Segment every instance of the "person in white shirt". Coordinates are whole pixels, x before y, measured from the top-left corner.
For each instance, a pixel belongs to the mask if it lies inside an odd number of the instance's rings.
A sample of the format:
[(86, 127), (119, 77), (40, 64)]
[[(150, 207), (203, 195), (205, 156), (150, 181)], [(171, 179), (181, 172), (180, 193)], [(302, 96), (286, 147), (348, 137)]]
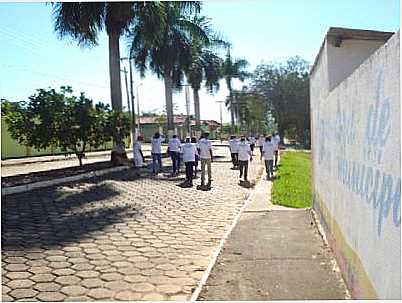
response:
[(247, 177), (248, 173), (248, 162), (253, 160), (252, 159), (252, 155), (250, 146), (247, 143), (244, 136), (242, 136), (240, 142), (238, 146), (238, 159), (240, 171), (240, 181), (243, 176), (244, 176), (244, 181), (246, 182), (248, 181)]
[(263, 149), (265, 164), (266, 172), (267, 176), (267, 180), (272, 180), (273, 176), (273, 168), (274, 150), (275, 146), (273, 142), (272, 141), (271, 136), (268, 136), (266, 139), (265, 143), (263, 145)]
[[(212, 179), (211, 168), (211, 162), (213, 161), (212, 146), (211, 142), (208, 139), (209, 133), (204, 133), (198, 143), (198, 147), (200, 152), (199, 155), (201, 162), (201, 184), (199, 188), (202, 189), (209, 189), (211, 186)], [(207, 166), (208, 178), (208, 183), (206, 188), (205, 186), (205, 172)]]
[(279, 149), (280, 137), (278, 132), (277, 132), (272, 136), (272, 140), (274, 144), (274, 154), (275, 156), (274, 163), (275, 168), (276, 170), (277, 166), (279, 155)]
[(256, 140), (254, 136), (250, 136), (248, 140), (250, 145), (250, 148), (253, 156), (254, 147), (255, 147)]
[(152, 165), (153, 173), (155, 174), (159, 172), (162, 172), (162, 165), (161, 148), (161, 144), (163, 140), (163, 136), (160, 135), (157, 131), (151, 140), (151, 145)]
[(194, 168), (194, 178), (197, 178), (197, 174), (199, 158), (199, 145), (198, 145), (196, 137), (192, 137), (191, 139), (191, 143), (195, 145), (197, 150), (197, 153), (195, 157)]
[(134, 167), (138, 169), (142, 167), (144, 162), (145, 162), (142, 150), (141, 149), (141, 141), (143, 141), (143, 140), (142, 136), (138, 136), (136, 141), (134, 142), (133, 149), (133, 161)]
[(239, 143), (236, 137), (237, 136), (232, 135), (230, 138), (229, 144), (230, 148), (232, 162), (233, 166), (231, 169), (237, 169), (238, 167), (238, 145)]
[(168, 144), (168, 154), (170, 155), (172, 162), (172, 176), (174, 176), (178, 174), (180, 161), (180, 149), (181, 143), (179, 139), (178, 140), (177, 135), (173, 135)]
[(264, 135), (260, 135), (257, 141), (257, 146), (259, 147), (260, 151), (260, 159), (264, 158), (263, 157), (263, 146), (265, 142), (265, 137)]
[(185, 182), (180, 186), (184, 187), (192, 187), (193, 185), (193, 171), (195, 159), (195, 157), (197, 153), (197, 149), (195, 144), (191, 143), (189, 136), (181, 147), (183, 155), (183, 160), (185, 164), (186, 172), (186, 178)]

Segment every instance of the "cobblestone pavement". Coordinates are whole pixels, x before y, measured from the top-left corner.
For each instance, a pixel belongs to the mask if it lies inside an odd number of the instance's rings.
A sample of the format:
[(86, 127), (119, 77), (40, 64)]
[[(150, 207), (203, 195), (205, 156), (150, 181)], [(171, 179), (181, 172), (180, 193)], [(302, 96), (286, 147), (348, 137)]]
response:
[[(182, 180), (163, 177), (152, 177), (136, 178), (131, 170), (124, 171), (99, 178), (4, 197), (2, 203), (2, 301), (45, 301), (132, 300), (188, 300), (198, 283), (222, 237), (243, 204), (251, 190), (238, 185), (238, 171), (230, 170), (229, 157), (221, 158), (213, 163), (213, 189), (207, 192), (181, 188), (175, 185)], [(260, 161), (254, 161), (250, 168), (250, 178), (255, 180), (262, 168)], [(227, 149), (219, 148), (219, 152), (228, 154)]]

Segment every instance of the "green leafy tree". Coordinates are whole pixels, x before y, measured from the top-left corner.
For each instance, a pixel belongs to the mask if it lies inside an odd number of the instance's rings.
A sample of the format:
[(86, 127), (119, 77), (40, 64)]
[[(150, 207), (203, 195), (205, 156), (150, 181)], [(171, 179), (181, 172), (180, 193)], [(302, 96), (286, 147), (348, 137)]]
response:
[(126, 114), (118, 111), (112, 111), (106, 106), (100, 103), (93, 106), (93, 101), (85, 97), (84, 92), (78, 97), (72, 95), (73, 92), (71, 87), (61, 87), (59, 92), (54, 89), (39, 89), (36, 94), (29, 97), (29, 102), (19, 102), (12, 111), (5, 112), (5, 117), (11, 137), (23, 145), (33, 147), (39, 150), (51, 147), (58, 147), (67, 154), (73, 152), (77, 157), (79, 161), (79, 165), (82, 166), (82, 160), (88, 147), (97, 148), (112, 138), (121, 143), (121, 138), (127, 135), (127, 129), (130, 129), (128, 118), (122, 119), (122, 122), (116, 123), (115, 117), (119, 117)]
[(158, 39), (148, 38), (149, 34), (143, 31), (142, 27), (133, 26), (129, 38), (131, 50), (130, 52), (143, 78), (145, 76), (145, 72), (148, 68), (164, 81), (165, 89), (167, 120), (168, 130), (174, 130), (172, 93), (174, 89), (180, 90), (185, 71), (190, 67), (192, 58), (191, 53), (191, 44), (195, 37), (201, 40), (208, 40), (208, 36), (201, 26), (192, 16), (200, 11), (200, 4), (197, 2), (171, 2), (167, 1), (161, 3), (166, 18), (166, 22), (158, 34)]

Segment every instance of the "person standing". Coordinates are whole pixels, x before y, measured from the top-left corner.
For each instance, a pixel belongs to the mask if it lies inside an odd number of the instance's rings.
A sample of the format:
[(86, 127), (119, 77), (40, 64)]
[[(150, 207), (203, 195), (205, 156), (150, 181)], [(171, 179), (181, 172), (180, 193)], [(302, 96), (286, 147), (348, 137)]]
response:
[(136, 141), (134, 142), (133, 147), (133, 165), (136, 170), (137, 170), (137, 174), (139, 175), (139, 171), (145, 161), (141, 147), (141, 141), (143, 140), (142, 136), (138, 136)]
[(274, 149), (275, 147), (273, 142), (272, 141), (271, 136), (267, 136), (266, 140), (263, 145), (263, 149), (265, 164), (266, 171), (267, 177), (266, 175), (267, 180), (272, 180), (273, 176), (273, 165), (274, 153)]
[(255, 137), (253, 135), (249, 137), (249, 142), (252, 155), (253, 155), (253, 153), (256, 141)]
[(249, 180), (247, 179), (248, 173), (248, 165), (249, 161), (252, 161), (252, 156), (251, 149), (244, 136), (242, 136), (240, 142), (238, 146), (238, 159), (240, 171), (240, 175), (239, 177), (241, 182), (241, 178), (244, 177), (243, 181), (246, 182)]
[(265, 142), (265, 137), (264, 135), (260, 135), (257, 141), (257, 146), (259, 147), (260, 153), (260, 158), (262, 161), (263, 155), (263, 146)]
[(277, 165), (279, 156), (279, 149), (280, 137), (278, 132), (277, 132), (273, 135), (272, 140), (274, 144), (274, 153), (275, 157), (274, 162), (275, 169), (277, 169)]
[(181, 143), (179, 139), (178, 140), (177, 135), (173, 135), (168, 144), (168, 154), (170, 155), (172, 162), (172, 176), (173, 176), (177, 175), (179, 171), (180, 157), (180, 147)]
[(232, 162), (233, 166), (231, 169), (237, 169), (238, 167), (238, 145), (239, 143), (236, 137), (237, 136), (232, 135), (230, 138), (229, 144), (231, 155)]
[(194, 170), (194, 178), (197, 178), (197, 174), (199, 158), (199, 145), (198, 145), (196, 137), (192, 137), (191, 139), (191, 143), (195, 145), (197, 150), (197, 154), (195, 155)]
[(163, 138), (160, 134), (159, 132), (156, 132), (153, 137), (151, 141), (151, 145), (152, 165), (153, 173), (156, 174), (160, 172), (162, 172), (162, 168), (161, 149), (161, 144), (163, 140)]
[[(210, 141), (208, 139), (209, 134), (205, 132), (199, 141), (198, 145), (200, 152), (199, 156), (201, 161), (201, 184), (199, 188), (200, 189), (209, 189), (211, 186), (212, 179), (211, 168), (211, 163), (213, 160), (212, 145)], [(206, 188), (205, 185), (205, 171), (207, 167), (208, 178), (208, 182)]]
[(186, 174), (186, 179), (184, 183), (183, 182), (182, 187), (192, 187), (193, 185), (193, 171), (195, 159), (195, 155), (197, 154), (197, 150), (195, 144), (191, 143), (190, 138), (188, 137), (185, 142), (182, 146), (183, 160), (185, 164)]

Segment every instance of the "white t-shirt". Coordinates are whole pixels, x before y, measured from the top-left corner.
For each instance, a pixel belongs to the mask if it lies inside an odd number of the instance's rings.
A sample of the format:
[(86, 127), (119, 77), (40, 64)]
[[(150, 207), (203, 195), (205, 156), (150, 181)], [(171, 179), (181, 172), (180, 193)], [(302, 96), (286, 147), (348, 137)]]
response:
[(236, 139), (232, 139), (229, 141), (230, 149), (231, 153), (238, 153), (238, 149), (239, 141)]
[(142, 167), (143, 163), (143, 159), (140, 150), (141, 152), (141, 143), (140, 141), (136, 141), (134, 142), (133, 151), (133, 155), (134, 163), (136, 167)]
[(271, 141), (272, 141), (274, 145), (274, 149), (276, 152), (279, 148), (280, 137), (279, 135), (275, 135), (275, 137), (274, 135)]
[(256, 142), (256, 141), (255, 137), (251, 136), (250, 138), (249, 136), (249, 140), (250, 144), (255, 144)]
[(239, 145), (238, 143), (238, 160), (241, 161), (249, 161), (250, 159), (251, 154), (251, 150), (250, 145), (245, 142), (243, 144), (241, 141)]
[(155, 153), (155, 154), (159, 153), (160, 155), (161, 151), (161, 144), (163, 140), (160, 136), (159, 138), (152, 138), (151, 143), (152, 146), (151, 153)]
[(257, 141), (257, 146), (261, 146), (262, 147), (263, 146), (265, 142), (265, 139), (262, 135)]
[(203, 138), (199, 140), (198, 145), (198, 146), (200, 150), (200, 155), (199, 155), (201, 159), (211, 159), (210, 149), (211, 150), (212, 150), (212, 146), (210, 141), (207, 139)]
[(271, 139), (270, 143), (269, 141), (266, 141), (263, 146), (263, 155), (265, 160), (273, 160), (274, 152), (275, 145), (274, 144)]
[(178, 152), (180, 151), (180, 147), (181, 143), (179, 139), (177, 138), (171, 138), (169, 141), (168, 145), (169, 149), (169, 151)]
[(181, 146), (181, 150), (183, 154), (183, 161), (186, 162), (194, 162), (195, 160), (195, 155), (197, 154), (197, 150), (195, 145), (192, 143), (186, 143), (182, 145)]

